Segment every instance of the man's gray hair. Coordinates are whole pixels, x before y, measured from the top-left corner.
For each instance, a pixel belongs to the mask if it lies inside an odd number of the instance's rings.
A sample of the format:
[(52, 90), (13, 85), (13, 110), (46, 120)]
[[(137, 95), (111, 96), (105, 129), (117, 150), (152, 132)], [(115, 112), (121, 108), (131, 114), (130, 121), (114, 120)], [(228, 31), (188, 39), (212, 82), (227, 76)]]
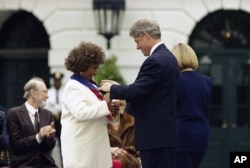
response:
[(157, 21), (155, 20), (154, 20), (143, 18), (144, 19), (140, 19), (133, 24), (133, 25), (130, 29), (129, 35), (132, 37), (138, 37), (142, 36), (145, 32), (149, 34), (152, 38), (159, 39), (161, 38), (161, 33), (159, 25)]
[(23, 97), (26, 99), (27, 99), (30, 93), (31, 88), (32, 89), (36, 89), (38, 84), (38, 82), (43, 82), (45, 81), (41, 78), (37, 77), (34, 77), (32, 78), (25, 84), (23, 90), (24, 88), (24, 93)]

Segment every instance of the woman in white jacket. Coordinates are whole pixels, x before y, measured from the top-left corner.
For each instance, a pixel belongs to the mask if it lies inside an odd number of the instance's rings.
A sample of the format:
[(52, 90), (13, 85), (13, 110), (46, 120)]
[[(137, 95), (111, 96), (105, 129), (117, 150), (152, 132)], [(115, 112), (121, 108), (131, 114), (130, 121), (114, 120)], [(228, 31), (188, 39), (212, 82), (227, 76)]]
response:
[(81, 42), (78, 46), (71, 51), (65, 61), (65, 65), (66, 69), (73, 72), (73, 74), (65, 85), (63, 93), (62, 113), (61, 120), (62, 129), (61, 132), (61, 148), (64, 168), (111, 168), (112, 166), (111, 152), (109, 143), (109, 139), (107, 129), (107, 122), (111, 119), (113, 114), (119, 110), (119, 106), (112, 106), (108, 104), (110, 101), (108, 95), (104, 96), (99, 92), (93, 78), (96, 75), (99, 65), (104, 63), (105, 55), (102, 48), (92, 43)]

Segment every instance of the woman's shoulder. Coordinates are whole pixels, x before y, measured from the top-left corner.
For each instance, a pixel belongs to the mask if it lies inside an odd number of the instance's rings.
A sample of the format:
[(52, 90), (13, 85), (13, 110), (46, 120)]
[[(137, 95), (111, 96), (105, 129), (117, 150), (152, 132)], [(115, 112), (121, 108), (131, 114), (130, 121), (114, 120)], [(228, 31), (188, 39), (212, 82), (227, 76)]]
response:
[(195, 71), (184, 71), (186, 72), (182, 72), (180, 75), (180, 78), (186, 80), (184, 79), (188, 79), (193, 78), (191, 79), (199, 78), (203, 78), (207, 80), (211, 80), (212, 79), (208, 76), (202, 73)]
[(78, 89), (76, 88), (80, 89), (83, 89), (88, 88), (86, 86), (77, 81), (73, 79), (69, 79), (65, 85), (64, 90)]

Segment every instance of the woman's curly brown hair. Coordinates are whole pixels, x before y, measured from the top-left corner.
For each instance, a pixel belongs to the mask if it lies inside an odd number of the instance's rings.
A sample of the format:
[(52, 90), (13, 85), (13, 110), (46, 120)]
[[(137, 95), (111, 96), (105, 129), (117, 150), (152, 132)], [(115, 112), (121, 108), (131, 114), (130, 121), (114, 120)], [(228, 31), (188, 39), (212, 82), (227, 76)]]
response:
[(68, 56), (65, 60), (65, 65), (66, 69), (78, 74), (85, 71), (90, 67), (93, 65), (99, 65), (104, 63), (105, 58), (105, 54), (102, 48), (99, 46), (90, 42), (81, 42), (79, 45), (72, 50), (70, 51)]

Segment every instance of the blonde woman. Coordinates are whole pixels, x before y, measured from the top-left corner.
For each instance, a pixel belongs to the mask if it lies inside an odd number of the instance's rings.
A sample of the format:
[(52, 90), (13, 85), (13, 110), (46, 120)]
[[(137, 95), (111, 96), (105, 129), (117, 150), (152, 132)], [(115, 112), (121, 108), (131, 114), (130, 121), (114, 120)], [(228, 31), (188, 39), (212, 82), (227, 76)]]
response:
[(198, 60), (196, 54), (192, 48), (186, 44), (180, 43), (173, 48), (172, 52), (176, 58), (178, 62), (180, 70), (180, 77), (178, 94), (177, 101), (178, 124), (179, 136), (177, 151), (176, 164), (176, 168), (198, 168), (207, 150), (209, 135), (209, 126), (208, 115), (211, 96), (211, 80), (209, 77), (199, 73), (195, 71), (198, 67)]

